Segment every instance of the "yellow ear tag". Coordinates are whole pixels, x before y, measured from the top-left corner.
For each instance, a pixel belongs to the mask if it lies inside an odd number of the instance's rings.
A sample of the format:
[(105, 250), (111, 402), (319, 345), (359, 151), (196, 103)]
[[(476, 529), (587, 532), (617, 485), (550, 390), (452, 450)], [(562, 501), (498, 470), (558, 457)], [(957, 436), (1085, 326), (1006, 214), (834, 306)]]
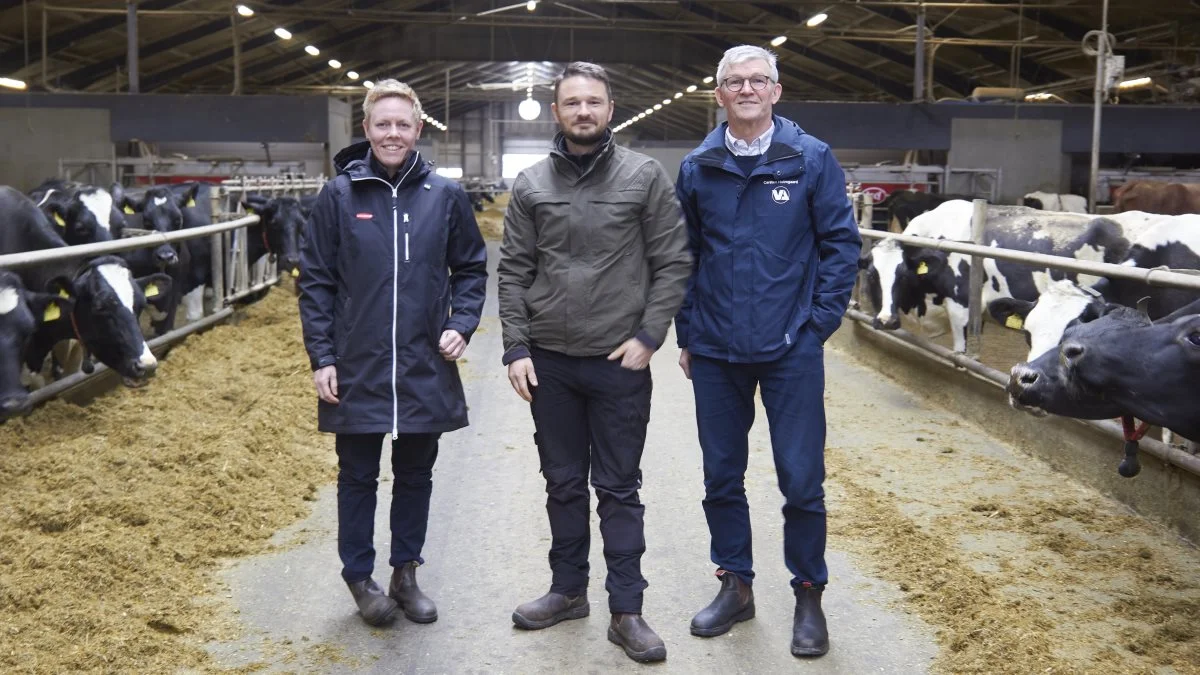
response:
[(929, 270), (927, 263), (921, 262), (917, 269), (917, 274), (921, 275), (928, 274)]
[(52, 322), (61, 318), (61, 310), (57, 302), (51, 302), (46, 306), (43, 317), (43, 322)]
[(149, 298), (158, 296), (160, 291), (157, 285), (153, 283), (151, 283), (146, 286), (144, 293), (145, 297)]
[(60, 288), (58, 293), (59, 297), (66, 298), (70, 299), (71, 295), (66, 291), (68, 290)]
[(189, 198), (186, 204), (185, 203), (185, 207), (195, 207), (196, 205), (194, 198)]
[(293, 269), (291, 273), (292, 278), (297, 278), (299, 275), (299, 270), (297, 269)]
[(253, 209), (247, 206), (245, 210), (246, 214), (252, 215), (255, 213)]
[(1006, 327), (1017, 330), (1021, 330), (1023, 327), (1023, 319), (1018, 315), (1012, 314), (1007, 317), (1005, 323)]
[(53, 217), (58, 226), (65, 227), (66, 223), (64, 219), (59, 214), (55, 213)]
[(129, 214), (131, 215), (135, 214), (135, 212), (130, 206), (126, 205), (125, 207), (124, 205), (123, 211), (125, 214)]

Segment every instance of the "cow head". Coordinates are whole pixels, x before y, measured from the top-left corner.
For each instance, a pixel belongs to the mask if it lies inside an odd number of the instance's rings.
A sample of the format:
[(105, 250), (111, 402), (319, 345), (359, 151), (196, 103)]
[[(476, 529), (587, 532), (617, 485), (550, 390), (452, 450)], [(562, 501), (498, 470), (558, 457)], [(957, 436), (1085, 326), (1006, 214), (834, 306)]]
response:
[(44, 324), (67, 321), (74, 306), (72, 299), (26, 290), (17, 274), (0, 269), (0, 423), (10, 417), (27, 413), (30, 408), (28, 393), (21, 383), (21, 358), (31, 337)]
[(266, 244), (268, 251), (277, 257), (280, 263), (280, 268), (295, 277), (299, 271), (299, 237), (309, 213), (296, 198), (282, 197), (270, 199), (257, 195), (250, 195), (241, 204), (248, 213), (254, 213), (260, 216)]
[(105, 189), (93, 186), (81, 186), (74, 190), (50, 190), (42, 200), (40, 207), (68, 245), (78, 245), (119, 239), (124, 225), (124, 219), (116, 209), (112, 195)]
[(1044, 210), (1044, 206), (1042, 200), (1038, 198), (1030, 196), (1025, 196), (1022, 201), (1022, 205), (1026, 207), (1040, 210)]
[(1142, 312), (1128, 308), (1122, 308), (1092, 322), (1075, 325), (1067, 330), (1060, 348), (1060, 355), (1068, 383), (1074, 390), (1110, 398), (1127, 412), (1149, 423), (1170, 428), (1193, 440), (1200, 440), (1200, 407), (1197, 403), (1195, 383), (1200, 376), (1200, 300), (1155, 322), (1151, 322)]
[[(172, 281), (168, 275), (156, 274), (134, 279), (127, 264), (117, 256), (104, 256), (88, 262), (71, 281), (60, 277), (51, 283), (58, 294), (74, 300), (73, 324), (74, 336), (80, 339), (87, 351), (121, 375), (126, 386), (139, 386), (157, 368), (157, 362), (143, 338), (139, 322), (140, 313), (149, 303), (162, 310), (169, 300)], [(29, 363), (31, 370), (40, 366), (40, 362)]]
[[(183, 225), (182, 209), (194, 203), (199, 184), (194, 184), (187, 189), (176, 193), (166, 186), (156, 186), (149, 188), (139, 197), (121, 192), (120, 201), (123, 213), (131, 215), (140, 213), (142, 228), (165, 233), (180, 230)], [(164, 244), (154, 249), (155, 262), (160, 266), (170, 267), (178, 264), (178, 255), (174, 247), (169, 244)]]

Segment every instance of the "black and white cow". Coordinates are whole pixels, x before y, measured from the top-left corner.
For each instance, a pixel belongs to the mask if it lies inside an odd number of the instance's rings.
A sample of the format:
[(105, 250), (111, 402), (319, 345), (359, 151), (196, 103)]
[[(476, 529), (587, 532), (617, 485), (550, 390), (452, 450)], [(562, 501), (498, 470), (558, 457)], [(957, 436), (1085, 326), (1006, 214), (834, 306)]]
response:
[[(970, 256), (900, 244), (892, 239), (877, 243), (864, 262), (868, 269), (869, 293), (877, 309), (875, 325), (889, 330), (899, 327), (899, 313), (908, 313), (940, 321), (943, 311), (956, 351), (965, 351), (965, 331), (968, 319)], [(1121, 262), (1130, 249), (1129, 234), (1162, 216), (1133, 212), (1110, 218), (1095, 218), (1081, 214), (1046, 212), (1015, 206), (988, 206), (985, 237), (990, 246), (1080, 259)], [(984, 259), (983, 302), (987, 305), (998, 299), (1015, 297), (1032, 303), (1053, 279), (1077, 276), (1005, 261)], [(974, 204), (958, 200), (947, 202), (913, 220), (905, 234), (923, 237), (969, 241)], [(1094, 283), (1098, 278), (1083, 276), (1082, 283)]]
[[(1159, 319), (1188, 305), (1196, 299), (1196, 293), (1187, 290), (1148, 286), (1136, 281), (1114, 278), (1100, 280), (1088, 289), (1068, 281), (1053, 283), (1035, 302), (1018, 299), (1001, 299), (990, 303), (988, 309), (993, 318), (1026, 331), (1031, 347), (1026, 361), (1013, 367), (1008, 389), (1013, 406), (1036, 414), (1050, 413), (1088, 419), (1111, 417), (1114, 409), (1110, 402), (1087, 400), (1079, 390), (1067, 390), (1058, 369), (1058, 349), (1065, 331), (1076, 324), (1094, 321), (1121, 307), (1142, 306), (1150, 320)], [(1158, 216), (1134, 238), (1124, 265), (1146, 268), (1200, 269), (1200, 215)]]
[(124, 225), (124, 218), (110, 192), (104, 188), (58, 180), (48, 180), (30, 192), (30, 196), (51, 222), (58, 226), (60, 234), (69, 245), (75, 245), (120, 239)]
[(890, 229), (897, 232), (903, 231), (913, 219), (920, 215), (936, 208), (947, 201), (956, 200), (972, 201), (973, 197), (968, 195), (919, 192), (911, 190), (898, 190), (889, 194), (879, 205), (887, 209)]
[[(178, 189), (163, 185), (135, 190), (124, 190), (114, 185), (114, 196), (121, 206), (128, 227), (166, 233), (181, 230), (184, 225), (184, 210), (196, 204), (197, 184), (188, 184), (184, 189)], [(179, 289), (184, 283), (184, 276), (189, 266), (189, 247), (176, 243), (135, 250), (124, 255), (134, 275), (139, 277), (158, 272), (169, 273), (173, 280), (171, 296), (163, 304), (162, 310), (154, 317), (153, 326), (156, 335), (163, 335), (174, 328), (176, 314), (179, 303)]]
[(1060, 212), (1087, 213), (1087, 198), (1078, 195), (1062, 193), (1052, 193), (1037, 191), (1024, 195), (1022, 205), (1028, 207), (1041, 210)]
[(45, 324), (67, 321), (74, 308), (74, 300), (50, 294), (27, 290), (17, 273), (0, 269), (0, 422), (14, 416), (25, 414), (31, 409), (28, 394), (21, 382), (23, 355), (28, 344), (35, 332)]
[(1145, 314), (1127, 307), (1114, 311), (1094, 321), (1076, 324), (1067, 329), (1060, 350), (1064, 378), (1068, 388), (1086, 396), (1109, 399), (1124, 412), (1147, 423), (1169, 429), (1193, 441), (1200, 441), (1200, 374), (1200, 300), (1153, 322)]

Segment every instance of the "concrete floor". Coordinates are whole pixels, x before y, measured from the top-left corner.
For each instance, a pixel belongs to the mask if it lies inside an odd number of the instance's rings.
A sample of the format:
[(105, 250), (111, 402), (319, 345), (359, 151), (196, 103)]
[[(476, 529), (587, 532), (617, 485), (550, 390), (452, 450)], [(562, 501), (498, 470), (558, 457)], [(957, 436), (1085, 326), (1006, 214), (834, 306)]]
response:
[[(495, 308), (494, 243), (490, 249), (493, 270), (484, 322), (468, 350), (462, 367), (472, 426), (443, 437), (435, 474), (429, 533), (418, 581), (439, 606), (439, 621), (419, 626), (400, 618), (391, 626), (375, 630), (363, 624), (337, 571), (335, 487), (323, 488), (310, 518), (277, 536), (283, 552), (242, 561), (222, 573), (245, 636), (237, 642), (209, 645), (218, 663), (232, 667), (260, 664), (269, 672), (390, 673), (504, 673), (607, 672), (647, 667), (682, 673), (817, 673), (923, 673), (937, 652), (932, 629), (899, 608), (895, 587), (863, 574), (843, 552), (829, 550), (831, 582), (824, 602), (831, 629), (832, 652), (817, 660), (799, 660), (789, 653), (793, 601), (782, 557), (781, 501), (771, 464), (765, 414), (751, 432), (752, 459), (746, 483), (754, 521), (757, 554), (756, 618), (715, 639), (695, 638), (687, 632), (691, 616), (708, 602), (719, 586), (708, 558), (708, 536), (701, 505), (702, 475), (691, 388), (677, 366), (673, 337), (652, 362), (655, 385), (649, 435), (643, 462), (648, 550), (642, 564), (649, 583), (643, 615), (667, 642), (667, 663), (640, 667), (605, 639), (608, 618), (598, 521), (593, 517), (591, 617), (533, 633), (514, 629), (509, 618), (514, 607), (547, 591), (549, 531), (528, 406), (512, 391), (500, 362), (501, 336)], [(838, 367), (837, 387), (880, 386), (877, 375), (830, 351), (826, 358)], [(384, 482), (376, 521), (377, 581), (387, 584), (387, 509), (391, 482)], [(830, 419), (830, 444), (853, 445), (853, 421)], [(879, 405), (911, 406), (910, 398), (898, 389)]]

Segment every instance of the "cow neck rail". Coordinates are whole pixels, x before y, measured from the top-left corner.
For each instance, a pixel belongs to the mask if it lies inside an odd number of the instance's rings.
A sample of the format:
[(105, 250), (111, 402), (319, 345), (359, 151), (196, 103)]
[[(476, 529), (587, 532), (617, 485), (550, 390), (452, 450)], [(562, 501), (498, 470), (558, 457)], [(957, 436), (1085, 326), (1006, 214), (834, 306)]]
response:
[(55, 248), (4, 255), (0, 255), (0, 269), (16, 269), (35, 266), (51, 262), (104, 255), (157, 246), (162, 244), (197, 239), (234, 230), (259, 223), (261, 219), (256, 214), (229, 221), (171, 232), (149, 234), (113, 241)]
[(867, 238), (880, 239), (893, 239), (912, 246), (1027, 264), (1059, 270), (1079, 272), (1103, 277), (1127, 279), (1144, 283), (1151, 286), (1200, 290), (1200, 275), (1160, 268), (1140, 268), (1117, 264), (1079, 260), (1065, 257), (980, 245), (954, 240), (927, 238), (859, 228), (860, 235)]

